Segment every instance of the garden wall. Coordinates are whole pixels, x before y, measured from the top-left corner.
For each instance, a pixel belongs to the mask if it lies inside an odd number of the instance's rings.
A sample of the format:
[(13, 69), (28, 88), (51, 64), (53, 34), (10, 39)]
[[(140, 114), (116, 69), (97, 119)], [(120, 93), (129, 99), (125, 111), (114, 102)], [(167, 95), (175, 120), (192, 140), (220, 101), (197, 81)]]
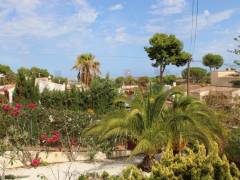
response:
[[(58, 163), (69, 162), (70, 157), (71, 157), (69, 152), (46, 152), (32, 151), (28, 151), (30, 152), (32, 157), (35, 157), (38, 152), (39, 154), (38, 158), (39, 157), (42, 160), (40, 161), (48, 164), (54, 163)], [(0, 163), (2, 167), (5, 166), (5, 168), (15, 168), (22, 167), (25, 165), (19, 160), (22, 154), (20, 153), (19, 152), (19, 156), (15, 156), (15, 157), (11, 162), (11, 158), (9, 158), (13, 152), (9, 151), (8, 151), (3, 154), (5, 155), (0, 157)], [(85, 161), (89, 160), (89, 156), (87, 152), (86, 151), (84, 152), (74, 152), (74, 157), (76, 161)], [(124, 151), (126, 150), (122, 151), (114, 151), (110, 157), (111, 158), (118, 158), (125, 157), (130, 155), (130, 151)], [(104, 153), (98, 152), (95, 156), (95, 160), (97, 161), (101, 161), (106, 159), (106, 155)], [(27, 165), (30, 165), (30, 161), (29, 164)]]

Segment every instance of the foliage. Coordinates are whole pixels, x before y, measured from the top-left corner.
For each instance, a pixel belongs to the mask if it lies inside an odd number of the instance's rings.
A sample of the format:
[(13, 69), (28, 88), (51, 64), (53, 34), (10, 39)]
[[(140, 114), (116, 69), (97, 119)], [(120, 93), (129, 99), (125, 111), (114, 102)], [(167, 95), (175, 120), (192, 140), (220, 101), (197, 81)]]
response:
[(172, 82), (176, 82), (177, 78), (175, 75), (167, 75), (163, 77), (163, 80), (164, 84), (171, 85), (174, 83)]
[(16, 77), (15, 73), (13, 72), (9, 66), (4, 65), (0, 64), (0, 74), (2, 74), (6, 77), (0, 77), (0, 85), (11, 84), (11, 83), (15, 83)]
[(159, 162), (156, 163), (153, 168), (149, 179), (208, 179), (240, 179), (240, 173), (238, 169), (235, 164), (231, 163), (227, 160), (226, 156), (220, 157), (218, 154), (217, 148), (210, 154), (206, 155), (206, 151), (204, 146), (200, 145), (195, 147), (193, 150), (188, 148), (184, 151), (184, 154), (179, 154), (174, 156), (171, 150), (168, 150), (163, 153)]
[(149, 85), (150, 79), (148, 77), (144, 76), (141, 77), (140, 76), (137, 80), (137, 83), (139, 87), (145, 88)]
[[(183, 96), (170, 91), (163, 91), (163, 88), (157, 91), (151, 90), (145, 94), (136, 95), (136, 99), (131, 104), (132, 108), (130, 112), (123, 110), (113, 115), (111, 114), (99, 122), (98, 122), (90, 127), (87, 133), (89, 136), (94, 135), (103, 141), (108, 140), (114, 137), (125, 142), (130, 139), (132, 142), (136, 143), (136, 146), (132, 152), (132, 155), (143, 154), (145, 155), (141, 168), (148, 171), (150, 170), (152, 161), (154, 159), (154, 155), (167, 145), (171, 144), (171, 146), (175, 153), (179, 153), (188, 143), (193, 143), (197, 140), (202, 142), (211, 150), (213, 140), (214, 141), (219, 141), (223, 134), (221, 125), (214, 119), (214, 112), (210, 111), (205, 105), (189, 97)], [(172, 106), (167, 106), (167, 100), (172, 97)], [(175, 97), (171, 96), (175, 93)]]
[(89, 53), (90, 54), (82, 54), (78, 56), (75, 64), (73, 67), (73, 69), (75, 69), (79, 71), (77, 76), (79, 81), (80, 81), (88, 87), (91, 84), (92, 80), (100, 74), (100, 69), (99, 71), (100, 64), (95, 58), (95, 56)]
[(40, 94), (38, 85), (35, 85), (35, 78), (28, 77), (26, 74), (25, 69), (20, 69), (18, 70), (16, 86), (13, 97), (15, 102), (38, 102), (40, 97)]
[(31, 77), (34, 78), (49, 77), (50, 75), (50, 74), (47, 69), (43, 69), (36, 67), (32, 67), (30, 70), (31, 74)]
[(63, 77), (53, 77), (52, 80), (52, 82), (60, 84), (67, 84), (68, 83), (68, 79)]
[(160, 34), (158, 33), (153, 35), (153, 36), (149, 41), (150, 45), (149, 47), (145, 47), (145, 51), (146, 51), (150, 59), (150, 60), (154, 61), (153, 66), (154, 67), (159, 67), (160, 69), (160, 82), (162, 82), (163, 78), (163, 74), (167, 65), (174, 65), (178, 67), (183, 66), (191, 59), (191, 55), (188, 53), (183, 51), (183, 46), (182, 42), (175, 37), (175, 35)]
[(123, 77), (117, 77), (114, 82), (115, 82), (116, 87), (119, 88), (124, 84), (125, 78)]
[(133, 85), (137, 84), (137, 82), (135, 78), (132, 76), (130, 75), (126, 77), (124, 81), (124, 84), (127, 85)]
[(50, 74), (47, 69), (42, 69), (37, 67), (33, 67), (29, 69), (29, 68), (22, 67), (18, 69), (18, 74), (21, 74), (26, 77), (29, 78), (36, 79), (34, 78), (49, 77), (50, 75)]
[(223, 64), (224, 61), (222, 56), (221, 55), (208, 53), (208, 55), (207, 53), (204, 57), (203, 55), (203, 65), (209, 67), (210, 69), (211, 72), (213, 67), (214, 71), (215, 70), (220, 68)]
[(232, 86), (240, 87), (240, 80), (233, 80), (235, 81), (231, 81), (231, 83), (234, 85)]
[(240, 154), (240, 129), (238, 128), (236, 129), (232, 129), (230, 132), (230, 134), (228, 138), (228, 143), (225, 149), (226, 154), (229, 160), (230, 160), (238, 164), (239, 164)]
[[(231, 52), (235, 53), (233, 54), (240, 55), (240, 44), (238, 44), (237, 46), (238, 47)], [(240, 41), (240, 35), (234, 38), (234, 40), (238, 43), (239, 43)]]
[(97, 78), (93, 80), (90, 87), (90, 100), (92, 104), (92, 109), (98, 114), (102, 114), (110, 111), (113, 109), (114, 105), (115, 98), (117, 97), (117, 90), (114, 85), (114, 82), (106, 78)]
[(90, 108), (90, 95), (88, 91), (83, 91), (77, 88), (73, 87), (70, 91), (66, 90), (67, 91), (50, 91), (46, 89), (45, 89), (41, 95), (40, 101), (43, 106), (47, 108), (60, 109), (60, 110), (64, 109), (80, 111), (84, 111)]
[[(190, 78), (191, 82), (196, 83), (204, 82), (205, 79), (207, 75), (207, 71), (205, 69), (198, 67), (191, 67), (190, 70)], [(187, 69), (184, 69), (182, 72), (182, 77), (185, 79), (187, 79)]]

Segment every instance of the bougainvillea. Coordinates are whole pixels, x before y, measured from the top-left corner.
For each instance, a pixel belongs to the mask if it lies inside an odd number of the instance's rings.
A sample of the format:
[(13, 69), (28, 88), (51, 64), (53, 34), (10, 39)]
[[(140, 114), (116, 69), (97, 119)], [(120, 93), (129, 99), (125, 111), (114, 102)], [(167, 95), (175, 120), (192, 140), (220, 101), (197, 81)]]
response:
[(10, 105), (6, 104), (5, 103), (2, 107), (2, 110), (5, 112), (9, 112), (12, 108)]
[(31, 103), (26, 106), (30, 109), (34, 109), (38, 106), (34, 103)]
[(36, 158), (31, 161), (31, 166), (35, 167), (35, 168), (39, 166), (41, 162), (40, 158)]
[(43, 143), (46, 143), (51, 144), (59, 142), (61, 137), (61, 133), (58, 131), (52, 131), (49, 136), (45, 134), (42, 134), (39, 139), (41, 139), (39, 140)]

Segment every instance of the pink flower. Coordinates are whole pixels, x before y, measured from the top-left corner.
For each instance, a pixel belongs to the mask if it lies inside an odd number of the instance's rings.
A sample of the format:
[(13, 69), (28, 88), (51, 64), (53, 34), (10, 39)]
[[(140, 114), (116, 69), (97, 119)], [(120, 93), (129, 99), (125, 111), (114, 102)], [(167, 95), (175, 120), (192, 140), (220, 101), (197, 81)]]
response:
[(10, 105), (6, 104), (2, 106), (3, 111), (7, 112), (11, 110), (12, 108)]
[(20, 104), (16, 104), (15, 107), (17, 109), (21, 109), (22, 107), (22, 105)]
[(26, 106), (31, 109), (34, 109), (38, 106), (34, 103), (31, 103)]
[(49, 138), (46, 134), (42, 134), (39, 139), (40, 139), (41, 142), (46, 142), (52, 144), (50, 143), (55, 143), (59, 141), (60, 141), (60, 139), (61, 135), (59, 131), (53, 131), (52, 130), (51, 135)]
[(11, 113), (12, 118), (13, 117), (17, 117), (19, 114), (19, 109), (16, 108), (15, 107)]
[(36, 158), (31, 161), (31, 166), (36, 167), (38, 167), (40, 164), (41, 163), (40, 158)]

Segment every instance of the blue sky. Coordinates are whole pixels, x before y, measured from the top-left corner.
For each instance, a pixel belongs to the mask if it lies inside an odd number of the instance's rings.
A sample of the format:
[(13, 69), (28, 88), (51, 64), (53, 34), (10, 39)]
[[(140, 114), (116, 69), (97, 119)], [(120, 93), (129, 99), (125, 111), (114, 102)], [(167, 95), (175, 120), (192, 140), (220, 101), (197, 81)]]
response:
[[(0, 63), (9, 65), (15, 70), (22, 66), (30, 67), (35, 66), (46, 68), (54, 74), (75, 78), (76, 72), (71, 70), (77, 55), (82, 53), (89, 52), (93, 53), (101, 63), (102, 76), (109, 72), (111, 76), (118, 76), (126, 74), (128, 72), (135, 76), (150, 75), (156, 75), (158, 71), (151, 67), (151, 62), (148, 58), (143, 48), (148, 44), (148, 40), (155, 32), (175, 34), (185, 44), (185, 50), (191, 52), (190, 42), (191, 26), (191, 0), (20, 0), (0, 0)], [(193, 66), (201, 65), (200, 61), (203, 55), (209, 52), (221, 54), (224, 58), (226, 64), (231, 64), (237, 57), (226, 51), (235, 47), (233, 38), (240, 34), (240, 0), (199, 0), (199, 10), (197, 38)], [(181, 68), (168, 67), (165, 73), (172, 74), (177, 74), (181, 72)]]

